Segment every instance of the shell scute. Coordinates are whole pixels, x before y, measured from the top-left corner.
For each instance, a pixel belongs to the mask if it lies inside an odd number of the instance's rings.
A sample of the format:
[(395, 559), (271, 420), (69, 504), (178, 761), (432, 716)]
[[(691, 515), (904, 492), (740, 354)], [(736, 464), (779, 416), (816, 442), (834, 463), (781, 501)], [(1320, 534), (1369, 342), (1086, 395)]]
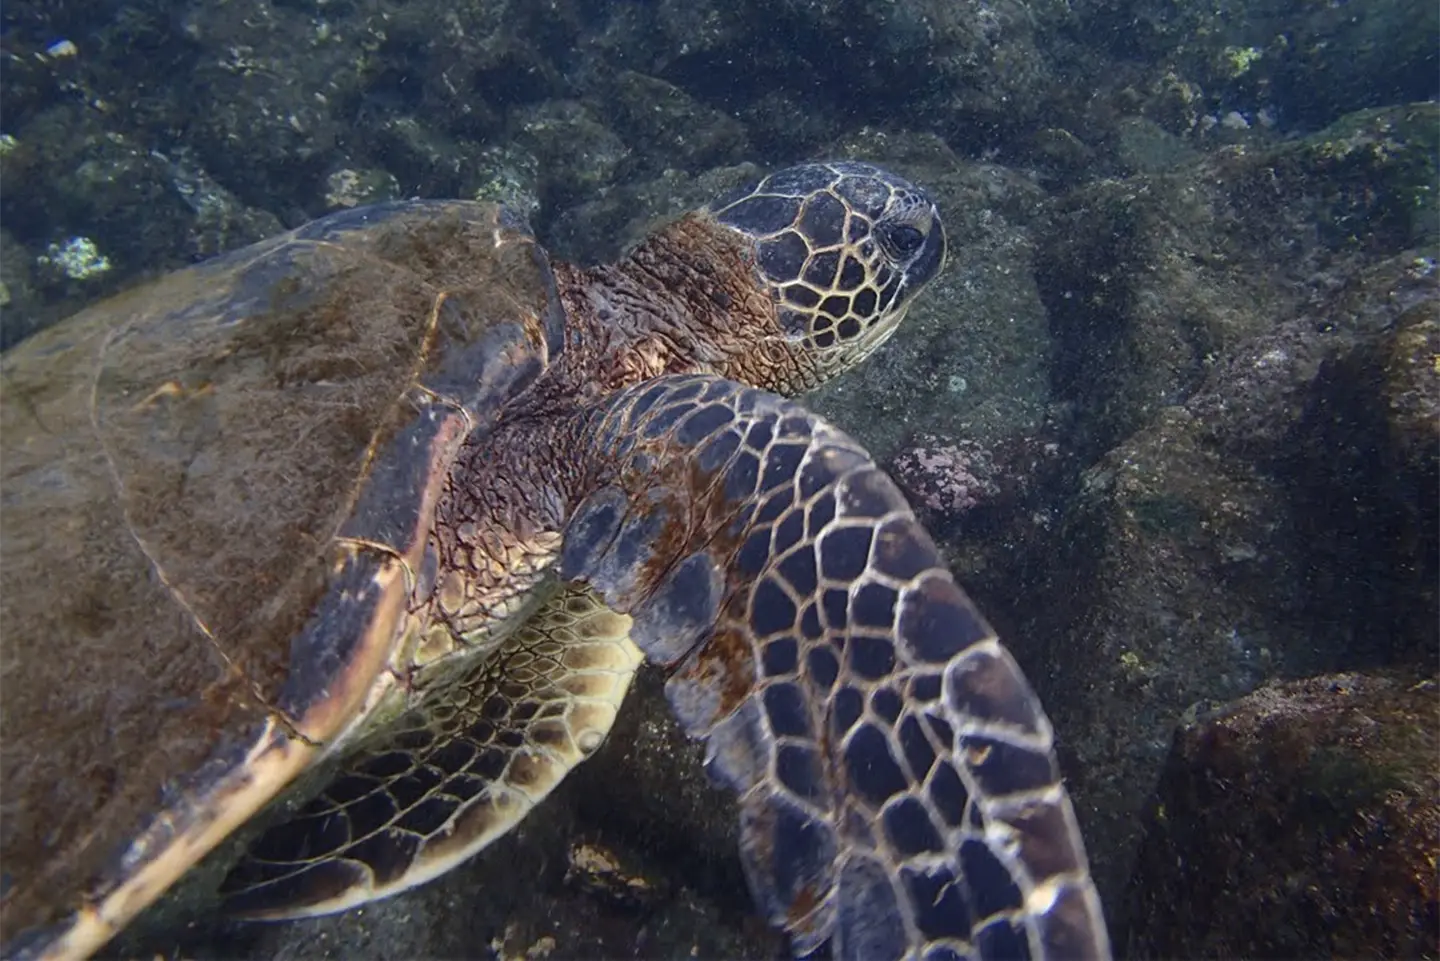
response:
[(0, 727), (28, 734), (0, 742), (9, 800), (1, 834), (9, 886), (0, 917), (0, 943), (85, 909), (68, 936), (77, 950), (123, 923), (138, 895), (142, 904), (220, 838), (234, 816), (263, 804), (344, 727), (385, 665), (424, 556), (431, 505), (462, 439), (536, 378), (562, 346), (563, 321), (546, 257), (517, 219), (486, 203), (404, 202), (341, 213), (106, 301), (14, 347), (0, 363), (0, 510), (5, 689)]

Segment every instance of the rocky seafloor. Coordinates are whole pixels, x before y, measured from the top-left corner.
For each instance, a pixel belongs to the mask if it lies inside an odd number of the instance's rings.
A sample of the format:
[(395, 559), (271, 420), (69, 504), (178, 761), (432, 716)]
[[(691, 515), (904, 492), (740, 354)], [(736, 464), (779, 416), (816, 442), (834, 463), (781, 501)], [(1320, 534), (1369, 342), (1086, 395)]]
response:
[[(811, 401), (891, 466), (964, 582), (999, 629), (1048, 705), (1119, 954), (1130, 956), (1438, 956), (1436, 729), (1440, 726), (1440, 517), (1440, 111), (1436, 105), (1440, 13), (1429, 0), (1320, 4), (1296, 0), (1172, 4), (1149, 0), (739, 0), (731, 3), (328, 0), (85, 3), (18, 1), (0, 7), (0, 347), (113, 291), (345, 206), (393, 196), (496, 197), (527, 213), (552, 253), (584, 261), (613, 257), (652, 224), (767, 168), (811, 157), (855, 156), (884, 164), (926, 186), (942, 206), (953, 245), (949, 266), (882, 354)], [(112, 949), (118, 957), (784, 957), (785, 944), (752, 916), (736, 856), (730, 799), (710, 786), (647, 676), (607, 745), (515, 833), (457, 872), (409, 894), (341, 916), (283, 925), (234, 925), (214, 918), (202, 878), (150, 913)]]

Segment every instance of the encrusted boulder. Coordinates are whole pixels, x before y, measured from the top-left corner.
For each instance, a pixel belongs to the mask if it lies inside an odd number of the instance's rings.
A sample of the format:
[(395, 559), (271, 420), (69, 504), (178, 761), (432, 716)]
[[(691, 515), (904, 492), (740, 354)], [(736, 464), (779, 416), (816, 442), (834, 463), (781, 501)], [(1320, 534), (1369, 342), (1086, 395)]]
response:
[(1269, 686), (1184, 726), (1177, 734), (1148, 820), (1147, 832), (1128, 894), (1129, 926), (1118, 940), (1132, 958), (1205, 957), (1375, 957), (1436, 958), (1440, 953), (1440, 765), (1440, 685), (1405, 675), (1340, 674)]

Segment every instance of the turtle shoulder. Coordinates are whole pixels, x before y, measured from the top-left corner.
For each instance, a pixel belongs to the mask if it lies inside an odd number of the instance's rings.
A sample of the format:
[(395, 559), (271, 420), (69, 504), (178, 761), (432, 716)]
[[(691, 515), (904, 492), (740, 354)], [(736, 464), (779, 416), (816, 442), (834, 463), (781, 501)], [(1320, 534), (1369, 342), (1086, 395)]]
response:
[[(547, 259), (518, 218), (490, 204), (414, 201), (346, 211), (99, 304), (11, 349), (0, 362), (0, 620), (3, 624), (0, 761), (7, 777), (0, 845), (6, 852), (0, 944), (52, 925), (74, 928), (74, 909), (110, 911), (97, 925), (121, 924), (311, 759), (346, 724), (385, 665), (423, 561), (430, 511), (460, 440), (490, 423), (504, 403), (532, 383), (561, 349), (564, 322)], [(139, 888), (134, 880), (160, 860), (167, 863)]]

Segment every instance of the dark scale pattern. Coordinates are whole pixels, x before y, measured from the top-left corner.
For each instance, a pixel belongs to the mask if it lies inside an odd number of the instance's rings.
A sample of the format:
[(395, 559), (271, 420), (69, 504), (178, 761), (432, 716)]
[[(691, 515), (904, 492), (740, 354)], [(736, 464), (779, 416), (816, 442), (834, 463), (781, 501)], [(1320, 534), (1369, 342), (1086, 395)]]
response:
[(1044, 737), (1046, 725), (1038, 704), (1020, 697), (1025, 682), (1017, 673), (1009, 669), (1008, 658), (1002, 656), (1002, 652), (977, 649), (954, 661), (947, 671), (951, 682), (948, 686), (948, 696), (952, 707), (959, 713), (988, 719), (1014, 729), (1028, 738)]
[(782, 486), (788, 487), (793, 479), (805, 452), (804, 446), (797, 444), (775, 444), (768, 449), (761, 480), (761, 489), (765, 491), (773, 491)]
[(1035, 956), (1031, 950), (1024, 931), (1015, 927), (1007, 919), (997, 919), (975, 933), (973, 940), (979, 956), (983, 958), (1003, 958), (1018, 961), (1028, 961)]
[(735, 557), (736, 570), (748, 576), (756, 576), (764, 569), (770, 558), (770, 547), (771, 537), (770, 532), (762, 529), (750, 535)]
[(828, 580), (849, 584), (857, 580), (867, 565), (872, 533), (869, 528), (861, 526), (834, 527), (823, 534), (820, 540), (821, 575)]
[(892, 192), (888, 187), (878, 183), (873, 178), (866, 176), (853, 177), (845, 176), (837, 186), (835, 191), (861, 214), (873, 220), (879, 218), (884, 212), (892, 197)]
[(807, 200), (799, 225), (800, 232), (806, 236), (815, 247), (824, 248), (839, 245), (844, 237), (846, 206), (836, 196), (826, 193), (817, 193)]
[(697, 465), (703, 472), (712, 473), (716, 471), (733, 457), (741, 442), (740, 438), (730, 432), (725, 432), (717, 435), (707, 442), (699, 452), (696, 459)]
[(780, 283), (792, 281), (800, 277), (809, 253), (809, 246), (801, 235), (793, 231), (786, 231), (775, 238), (761, 242), (758, 258), (759, 264), (766, 274)]
[(954, 745), (955, 741), (954, 728), (949, 722), (933, 713), (925, 712), (925, 723), (929, 728), (935, 741), (941, 744)]
[(838, 896), (842, 904), (835, 930), (836, 954), (845, 958), (874, 959), (897, 959), (909, 939), (900, 903), (890, 877), (890, 869), (877, 858), (860, 855), (850, 859), (841, 875)]
[(947, 866), (922, 871), (908, 867), (903, 873), (906, 886), (911, 894), (911, 901), (917, 908), (916, 923), (928, 937), (936, 939), (946, 938), (965, 939), (970, 933), (970, 912), (961, 894), (961, 888), (951, 867)]
[(773, 580), (767, 577), (758, 583), (752, 596), (750, 620), (750, 624), (758, 636), (763, 637), (793, 628), (796, 620), (796, 606), (787, 593)]
[(817, 752), (812, 748), (789, 744), (783, 744), (778, 747), (776, 773), (780, 784), (793, 795), (813, 805), (820, 806), (826, 803), (827, 785), (824, 778), (822, 765)]
[[(975, 961), (980, 957), (978, 953), (974, 953), (970, 950), (962, 950), (957, 946), (941, 943), (929, 947), (923, 955), (923, 961)], [(967, 949), (972, 947), (966, 944)]]
[(824, 638), (824, 629), (820, 621), (820, 609), (816, 601), (811, 600), (804, 609), (801, 616), (800, 629), (801, 636), (808, 641), (816, 641)]
[(814, 289), (803, 284), (793, 284), (785, 287), (785, 298), (787, 302), (802, 308), (813, 308), (821, 301), (822, 295)]
[(895, 605), (899, 595), (895, 590), (882, 584), (872, 582), (861, 587), (853, 593), (850, 609), (850, 621), (858, 628), (888, 629), (895, 621)]
[(771, 732), (778, 737), (813, 738), (814, 734), (810, 717), (810, 708), (798, 684), (792, 683), (775, 683), (765, 689), (764, 694), (765, 711), (770, 722)]
[(886, 722), (887, 726), (893, 728), (904, 706), (902, 698), (892, 689), (888, 687), (881, 687), (874, 690), (870, 698), (870, 708), (874, 715)]
[(963, 735), (959, 740), (962, 753), (972, 776), (983, 793), (993, 797), (1038, 791), (1055, 782), (1059, 776), (1052, 759), (1045, 753), (996, 739)]
[(827, 826), (815, 820), (780, 793), (770, 800), (773, 813), (772, 859), (767, 866), (784, 901), (793, 904), (806, 891), (825, 886), (832, 874), (835, 854), (835, 837)]
[(692, 445), (716, 432), (733, 421), (735, 414), (722, 405), (708, 405), (696, 411), (681, 424), (676, 436), (681, 443)]
[(421, 839), (413, 834), (399, 830), (388, 830), (370, 836), (347, 850), (346, 854), (348, 858), (368, 866), (378, 883), (385, 884), (392, 882), (403, 876), (413, 860)]
[(880, 289), (879, 298), (877, 308), (882, 311), (889, 309), (894, 302), (897, 295), (900, 289), (900, 278), (897, 276), (886, 285)]
[(924, 783), (927, 778), (936, 759), (936, 752), (920, 723), (912, 714), (903, 718), (898, 727), (899, 739), (914, 783)]
[(930, 703), (939, 698), (941, 694), (943, 681), (940, 675), (931, 673), (917, 675), (912, 679), (910, 687), (910, 699), (918, 703)]
[[(397, 808), (404, 811), (419, 803), (440, 785), (444, 778), (443, 772), (427, 767), (411, 775), (393, 780), (386, 787)], [(452, 770), (463, 770), (463, 765)]]
[[(857, 292), (852, 303), (852, 307), (856, 314), (863, 317), (874, 313), (878, 305), (878, 294), (874, 289), (866, 288)], [(848, 286), (844, 289), (853, 289)]]
[(678, 421), (688, 413), (695, 409), (694, 405), (681, 403), (665, 408), (643, 422), (641, 436), (647, 439), (652, 439), (660, 436), (665, 433)]
[[(756, 898), (769, 918), (788, 929), (799, 954), (833, 941), (834, 957), (999, 957), (995, 950), (1039, 957), (1046, 943), (1079, 945), (1078, 957), (1099, 958), (1108, 952), (1104, 928), (1054, 758), (1052, 735), (1033, 693), (984, 620), (955, 584), (895, 487), (849, 439), (787, 401), (739, 386), (707, 402), (728, 407), (736, 416), (706, 418), (719, 431), (743, 432), (747, 442), (725, 464), (706, 466), (723, 484), (698, 477), (693, 490), (676, 489), (672, 517), (743, 517), (720, 538), (671, 526), (656, 535), (673, 553), (633, 562), (653, 566), (709, 556), (732, 604), (714, 606), (714, 633), (671, 678), (670, 701), (692, 735), (713, 738), (708, 756), (720, 779), (743, 792), (742, 855)], [(665, 659), (665, 640), (678, 627), (672, 586), (615, 570), (614, 543), (593, 539), (594, 551), (572, 569), (582, 579), (592, 570), (606, 603), (633, 616), (636, 642)], [(672, 425), (647, 448), (659, 458), (683, 458), (712, 441), (683, 432), (662, 396), (645, 417)], [(617, 394), (595, 424), (595, 457), (604, 463), (605, 418), (623, 415), (633, 391)], [(1075, 892), (1079, 910), (1053, 911), (1057, 900), (1038, 893), (1029, 905), (1021, 892), (1052, 887)], [(676, 388), (714, 377), (663, 377)], [(643, 505), (651, 495), (637, 486), (629, 502)], [(702, 423), (693, 410), (684, 424)]]
[[(835, 513), (835, 503), (833, 494), (823, 494), (814, 499), (809, 505), (806, 512), (806, 537), (812, 541), (816, 539), (821, 531), (833, 520)], [(803, 477), (801, 495), (805, 496)]]
[(865, 696), (858, 690), (852, 687), (841, 687), (831, 698), (832, 739), (838, 742), (842, 741), (864, 714), (865, 706)]
[(765, 451), (769, 446), (774, 436), (774, 426), (769, 419), (758, 419), (749, 425), (745, 437), (745, 444), (754, 451)]
[[(341, 776), (331, 783), (319, 797), (309, 803), (304, 810), (313, 813), (318, 813), (342, 807), (380, 788), (383, 783), (382, 779), (369, 776), (368, 770), (363, 774), (354, 774)], [(405, 769), (397, 770), (393, 776), (397, 776), (409, 770), (408, 765)]]
[(847, 648), (848, 666), (852, 673), (861, 679), (873, 681), (883, 680), (891, 674), (895, 666), (894, 646), (889, 639), (881, 636), (852, 634), (848, 639)]
[[(777, 564), (777, 573), (784, 578), (796, 595), (803, 597), (812, 597), (818, 586), (818, 573), (814, 550), (808, 545), (804, 545), (800, 549), (792, 551)], [(806, 617), (816, 617), (813, 607), (809, 607)], [(792, 517), (800, 517), (798, 513)]]
[(424, 836), (429, 836), (441, 830), (454, 813), (458, 806), (452, 799), (436, 796), (420, 801), (396, 821), (396, 827), (403, 831)]
[(754, 189), (754, 193), (769, 193), (799, 197), (804, 197), (829, 186), (839, 179), (837, 175), (828, 165), (815, 164), (793, 167), (772, 175), (764, 180)]
[(970, 890), (971, 903), (977, 916), (983, 918), (1017, 908), (1020, 903), (1020, 896), (1013, 879), (1002, 862), (982, 839), (968, 839), (962, 843), (960, 850), (960, 864)]
[(801, 204), (799, 198), (772, 196), (751, 196), (726, 209), (723, 221), (756, 234), (777, 233), (792, 224), (799, 213)]
[(859, 727), (850, 738), (844, 752), (846, 774), (850, 787), (876, 810), (889, 798), (909, 789), (909, 781), (897, 763), (886, 738), (874, 724), (866, 723)]
[(821, 598), (821, 606), (820, 611), (823, 616), (824, 626), (829, 630), (838, 634), (844, 631), (848, 623), (848, 614), (849, 598), (847, 592), (839, 589), (830, 588), (823, 591)]
[(626, 409), (624, 418), (615, 418), (629, 429), (634, 427), (644, 417), (660, 398), (665, 395), (665, 386), (658, 382), (657, 385), (649, 385), (637, 395), (633, 404)]
[[(840, 253), (836, 251), (828, 251), (811, 258), (804, 272), (803, 280), (814, 288), (826, 289), (834, 287), (840, 260)], [(843, 308), (841, 313), (834, 315), (839, 316), (843, 315)]]
[(367, 761), (361, 768), (365, 774), (382, 780), (397, 776), (410, 770), (413, 766), (414, 762), (411, 756), (402, 752), (387, 752)]
[(783, 637), (765, 644), (762, 650), (762, 668), (766, 676), (773, 677), (789, 675), (795, 672), (798, 666), (798, 641), (793, 637)]
[(925, 805), (917, 798), (906, 796), (887, 807), (882, 816), (886, 835), (896, 851), (907, 857), (929, 852), (937, 853), (943, 850), (943, 842), (939, 832), (933, 823)]
[(746, 500), (753, 494), (759, 475), (760, 466), (758, 458), (746, 450), (742, 450), (730, 463), (725, 472), (724, 492), (729, 500)]
[(827, 648), (820, 647), (810, 650), (807, 655), (806, 662), (809, 676), (816, 690), (827, 693), (833, 686), (837, 678), (839, 670), (838, 660), (833, 652)]

